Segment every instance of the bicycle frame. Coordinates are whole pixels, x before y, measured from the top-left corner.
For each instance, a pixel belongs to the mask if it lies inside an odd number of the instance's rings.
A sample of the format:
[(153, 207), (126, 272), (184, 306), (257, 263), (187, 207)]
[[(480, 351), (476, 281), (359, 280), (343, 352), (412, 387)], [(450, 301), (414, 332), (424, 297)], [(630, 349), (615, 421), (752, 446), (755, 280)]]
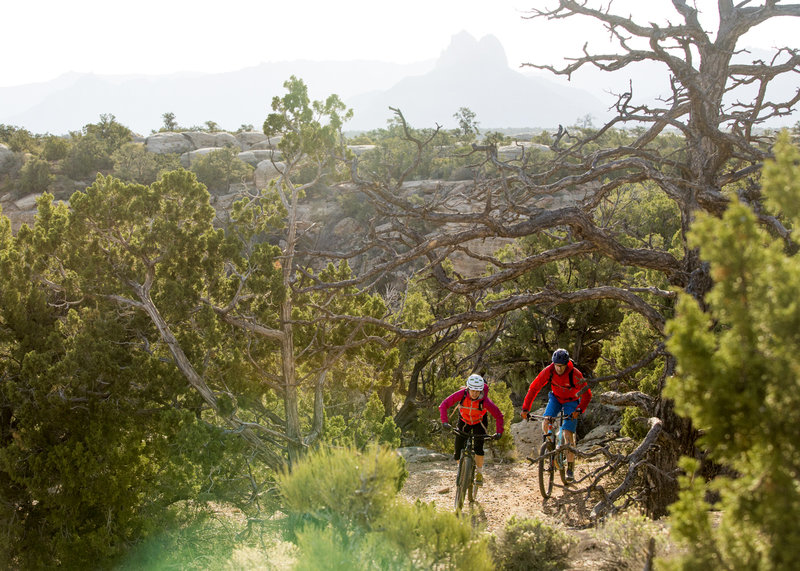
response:
[(472, 503), (476, 499), (478, 487), (474, 484), (475, 468), (475, 456), (473, 448), (475, 439), (480, 438), (486, 439), (490, 437), (489, 435), (481, 435), (463, 431), (453, 426), (452, 431), (456, 434), (467, 438), (461, 453), (456, 480), (456, 490), (454, 506), (456, 513), (459, 513), (463, 507), (465, 497)]
[[(538, 476), (540, 492), (544, 498), (549, 498), (552, 493), (555, 471), (558, 470), (562, 484), (567, 485), (565, 472), (566, 462), (566, 453), (564, 449), (564, 436), (563, 423), (565, 416), (561, 411), (554, 419), (547, 434), (545, 434), (538, 459)], [(530, 414), (528, 419), (544, 420), (549, 417), (534, 417)]]

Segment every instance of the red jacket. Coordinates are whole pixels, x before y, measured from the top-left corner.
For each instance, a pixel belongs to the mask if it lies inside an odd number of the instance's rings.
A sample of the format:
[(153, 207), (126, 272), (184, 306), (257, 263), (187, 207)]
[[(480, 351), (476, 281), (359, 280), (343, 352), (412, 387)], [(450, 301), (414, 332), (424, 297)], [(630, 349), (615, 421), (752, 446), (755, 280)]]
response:
[[(504, 428), (504, 418), (502, 413), (493, 401), (484, 392), (482, 398), (476, 400), (472, 400), (467, 389), (460, 389), (447, 397), (439, 406), (441, 423), (448, 422), (447, 412), (450, 407), (461, 402), (462, 398), (464, 402), (460, 406), (460, 417), (468, 424), (476, 424), (484, 419), (487, 412), (491, 413), (496, 422), (496, 432), (503, 434)], [(479, 406), (482, 400), (482, 406)]]
[[(563, 375), (558, 375), (552, 363), (541, 371), (530, 385), (522, 406), (523, 411), (528, 412), (541, 389), (546, 385), (552, 375), (551, 391), (561, 404), (579, 399), (580, 393), (580, 401), (577, 408), (581, 413), (585, 412), (586, 408), (592, 397), (592, 393), (581, 372), (574, 366), (573, 361), (569, 360)], [(573, 371), (573, 381), (574, 387), (570, 385), (569, 371)]]

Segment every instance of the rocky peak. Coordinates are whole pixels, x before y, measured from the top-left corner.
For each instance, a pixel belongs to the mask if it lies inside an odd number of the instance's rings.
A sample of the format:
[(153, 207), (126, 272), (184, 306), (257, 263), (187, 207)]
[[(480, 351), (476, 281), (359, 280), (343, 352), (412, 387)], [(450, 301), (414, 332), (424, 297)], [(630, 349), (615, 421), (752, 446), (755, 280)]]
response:
[(504, 69), (508, 67), (507, 57), (500, 41), (494, 35), (486, 35), (479, 41), (467, 32), (463, 31), (452, 37), (450, 45), (443, 51), (436, 65), (439, 70), (456, 67), (466, 67), (482, 69), (494, 69), (499, 68)]

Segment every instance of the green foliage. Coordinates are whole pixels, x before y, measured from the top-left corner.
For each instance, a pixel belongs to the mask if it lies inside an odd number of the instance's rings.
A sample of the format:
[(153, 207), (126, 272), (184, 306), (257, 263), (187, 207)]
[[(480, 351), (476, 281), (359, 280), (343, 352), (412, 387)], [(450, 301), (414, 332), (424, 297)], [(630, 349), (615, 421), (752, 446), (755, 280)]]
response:
[[(626, 312), (619, 326), (617, 335), (602, 342), (601, 358), (595, 371), (595, 376), (601, 376), (615, 374), (635, 364), (648, 355), (661, 338), (659, 333), (655, 331), (641, 314), (634, 312)], [(634, 378), (619, 380), (612, 388), (620, 391), (637, 390), (655, 397), (658, 393), (658, 382), (663, 372), (663, 362), (657, 361), (637, 371)]]
[(324, 442), (339, 446), (349, 446), (362, 450), (369, 444), (379, 443), (394, 448), (398, 447), (401, 442), (399, 429), (391, 416), (386, 416), (383, 405), (377, 395), (372, 393), (366, 402), (366, 406), (346, 417), (341, 415), (332, 416), (326, 419), (324, 434)]
[[(505, 430), (503, 437), (493, 445), (504, 451), (512, 450), (514, 446), (510, 430), (508, 430), (514, 417), (514, 407), (510, 397), (511, 388), (502, 382), (494, 382), (490, 379), (487, 379), (490, 385), (489, 390), (489, 396), (502, 412), (504, 418)], [(493, 433), (496, 429), (495, 422), (492, 416), (488, 413), (489, 425), (489, 434)]]
[[(163, 315), (176, 321), (175, 335), (201, 354), (208, 347), (202, 338), (180, 324), (193, 297), (190, 288), (177, 288), (178, 275), (194, 285), (204, 264), (198, 256), (204, 230), (213, 233), (208, 194), (189, 172), (174, 172), (151, 189), (101, 177), (86, 192), (73, 195), (70, 208), (53, 202), (49, 194), (40, 198), (34, 227), (23, 226), (15, 237), (10, 235), (7, 219), (0, 218), (0, 375), (0, 497), (0, 562), (11, 568), (107, 568), (130, 546), (171, 525), (176, 504), (190, 500), (198, 503), (246, 498), (252, 477), (262, 482), (266, 477), (260, 466), (248, 466), (239, 436), (227, 433), (203, 409), (196, 394), (168, 358), (152, 325), (138, 312), (122, 311), (106, 294), (122, 296), (136, 279), (143, 279), (149, 269), (136, 255), (159, 259), (157, 284), (150, 293), (164, 309)], [(199, 322), (204, 315), (191, 313)]]
[(111, 158), (113, 162), (113, 175), (127, 182), (133, 182), (143, 184), (152, 184), (157, 178), (161, 169), (157, 155), (146, 150), (142, 144), (130, 142), (123, 145), (112, 154)]
[(568, 553), (576, 539), (559, 530), (549, 526), (537, 519), (519, 518), (513, 516), (507, 520), (503, 533), (498, 538), (493, 538), (491, 549), (499, 570), (508, 571), (523, 571), (531, 569), (546, 571), (556, 571), (566, 569), (569, 563)]
[(476, 120), (477, 114), (467, 107), (462, 107), (452, 116), (457, 120), (459, 127), (457, 135), (463, 142), (468, 143), (472, 142), (480, 133), (478, 128), (479, 122)]
[(396, 496), (405, 477), (402, 458), (389, 449), (372, 446), (361, 452), (348, 448), (336, 450), (324, 449), (309, 455), (278, 480), (284, 502), (283, 511), (288, 514), (287, 529), (298, 545), (297, 569), (348, 569), (363, 570), (460, 569), (475, 570), (492, 568), (485, 540), (468, 523), (451, 512), (442, 512), (431, 505), (419, 503), (411, 505)]
[(49, 186), (53, 181), (54, 177), (51, 173), (49, 164), (47, 161), (36, 158), (32, 158), (26, 162), (20, 170), (19, 191), (19, 195), (24, 195), (37, 193), (41, 193), (47, 190)]
[(0, 124), (0, 143), (4, 143), (11, 151), (22, 153), (28, 152), (29, 153), (37, 154), (39, 149), (39, 144), (35, 135), (26, 129), (8, 125)]
[(175, 569), (205, 571), (233, 571), (261, 569), (273, 569), (278, 567), (271, 558), (282, 557), (278, 551), (283, 550), (282, 561), (291, 561), (291, 551), (286, 545), (266, 546), (259, 538), (243, 534), (242, 514), (232, 510), (221, 510), (185, 501), (172, 507), (173, 516), (163, 527), (146, 540), (135, 545), (114, 567), (117, 571), (162, 570)]
[[(800, 260), (760, 228), (754, 213), (734, 201), (720, 220), (707, 216), (699, 216), (688, 238), (710, 266), (715, 285), (705, 299), (709, 313), (704, 313), (694, 299), (682, 295), (676, 318), (669, 323), (669, 349), (677, 359), (679, 374), (668, 382), (668, 395), (675, 399), (676, 408), (704, 430), (700, 444), (708, 450), (710, 458), (740, 474), (735, 480), (720, 479), (714, 484), (721, 497), (722, 521), (717, 529), (701, 524), (708, 506), (701, 498), (700, 482), (691, 482), (672, 509), (679, 524), (675, 533), (686, 541), (690, 551), (684, 568), (712, 567), (746, 569), (788, 569), (800, 566), (798, 551), (785, 548), (800, 540), (800, 525), (793, 515), (800, 510), (799, 472), (800, 447), (793, 431), (785, 429), (800, 422), (800, 311), (796, 297), (800, 282)], [(795, 228), (800, 219), (800, 153), (783, 133), (774, 147), (776, 160), (765, 163), (762, 180), (767, 204), (778, 209), (786, 222)]]
[(239, 159), (236, 150), (230, 147), (225, 147), (196, 158), (190, 169), (196, 174), (199, 181), (206, 185), (210, 191), (227, 193), (231, 184), (246, 182), (252, 178), (253, 167)]
[[(191, 410), (174, 410), (169, 403), (184, 401), (186, 386), (173, 372), (148, 354), (127, 351), (134, 340), (127, 331), (132, 324), (105, 319), (98, 311), (72, 312), (52, 324), (35, 349), (30, 346), (18, 369), (11, 364), (5, 371), (3, 413), (14, 415), (12, 438), (5, 439), (0, 454), (1, 494), (10, 502), (0, 516), (3, 530), (0, 548), (14, 568), (44, 568), (60, 564), (68, 568), (105, 568), (132, 543), (148, 537), (153, 531), (168, 523), (170, 504), (184, 499), (202, 500), (223, 497), (234, 489), (238, 442), (201, 422)], [(219, 480), (213, 494), (208, 494), (208, 475), (214, 473)], [(21, 337), (9, 348), (19, 351), (26, 341)], [(151, 379), (152, 384), (141, 384), (142, 379)]]
[(130, 130), (116, 121), (114, 115), (100, 115), (100, 122), (93, 124), (86, 124), (80, 133), (72, 133), (73, 143), (65, 159), (64, 166), (66, 174), (76, 180), (92, 177), (98, 173), (110, 170), (114, 164), (112, 155), (126, 143), (131, 142), (132, 134)]
[(70, 147), (70, 141), (64, 137), (49, 135), (44, 140), (41, 156), (44, 160), (53, 162), (63, 160), (68, 155)]
[(310, 101), (307, 87), (303, 81), (293, 76), (283, 84), (288, 93), (281, 97), (275, 96), (272, 101), (272, 111), (263, 124), (263, 132), (269, 136), (282, 135), (277, 147), (282, 151), (283, 160), (291, 167), (302, 167), (304, 163), (310, 163), (314, 170), (333, 167), (331, 151), (342, 141), (341, 131), (343, 124), (352, 117), (352, 110), (346, 108), (337, 95), (331, 95), (324, 101)]
[(310, 454), (291, 469), (278, 477), (283, 509), (288, 516), (290, 525), (312, 523), (321, 528), (331, 525), (343, 531), (354, 528), (371, 526), (381, 514), (390, 509), (407, 475), (402, 458), (388, 448), (372, 445), (361, 451), (350, 448), (337, 449), (323, 448)]
[(398, 114), (387, 122), (387, 128), (373, 130), (362, 134), (352, 140), (352, 144), (371, 144), (377, 147), (364, 153), (359, 159), (359, 171), (362, 176), (387, 184), (396, 183), (401, 177), (405, 180), (421, 180), (430, 179), (457, 180), (472, 179), (476, 173), (483, 172), (483, 167), (475, 163), (475, 158), (469, 145), (474, 139), (477, 133), (477, 124), (471, 111), (462, 107), (464, 126), (469, 132), (465, 135), (459, 130), (418, 129), (404, 123)]
[(82, 131), (85, 136), (94, 138), (102, 144), (106, 157), (109, 157), (124, 144), (131, 141), (132, 135), (131, 130), (118, 122), (113, 114), (101, 114), (99, 123), (88, 124), (83, 127)]
[(162, 114), (163, 126), (161, 130), (166, 131), (175, 131), (178, 129), (178, 125), (175, 114), (171, 112), (166, 112)]
[(666, 529), (662, 525), (643, 515), (626, 512), (604, 521), (599, 527), (592, 530), (591, 534), (600, 552), (593, 552), (593, 562), (598, 570), (609, 571), (640, 571), (646, 567), (651, 538), (654, 542), (653, 554), (657, 554), (661, 557), (669, 556), (671, 548)]
[(74, 180), (79, 180), (90, 177), (103, 170), (109, 168), (113, 165), (110, 158), (101, 142), (94, 137), (77, 134), (73, 134), (74, 139), (70, 149), (64, 160), (64, 170), (67, 175)]

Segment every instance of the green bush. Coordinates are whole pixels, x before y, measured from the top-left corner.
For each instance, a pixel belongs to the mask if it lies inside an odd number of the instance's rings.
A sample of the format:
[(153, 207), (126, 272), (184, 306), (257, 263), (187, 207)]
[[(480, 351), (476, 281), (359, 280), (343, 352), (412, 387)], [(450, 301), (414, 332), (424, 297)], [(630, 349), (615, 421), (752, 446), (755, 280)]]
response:
[(538, 520), (512, 516), (507, 522), (502, 534), (498, 538), (494, 538), (490, 546), (497, 564), (497, 568), (506, 571), (525, 571), (533, 569), (544, 571), (553, 571), (566, 569), (569, 561), (569, 551), (576, 540), (560, 530), (550, 527)]
[(114, 163), (113, 174), (125, 181), (143, 184), (151, 184), (157, 180), (160, 170), (160, 166), (156, 155), (147, 151), (142, 144), (130, 142), (125, 144), (114, 152), (111, 157)]
[(371, 446), (362, 452), (351, 448), (325, 449), (314, 452), (278, 479), (286, 521), (287, 536), (298, 544), (297, 563), (294, 569), (390, 570), (429, 569), (454, 570), (487, 570), (493, 568), (486, 537), (472, 527), (469, 520), (457, 517), (454, 513), (437, 509), (435, 505), (418, 502), (412, 505), (397, 496), (406, 475), (402, 458), (386, 447)]
[(600, 549), (601, 553), (595, 556), (598, 569), (610, 571), (639, 571), (644, 568), (648, 558), (649, 543), (651, 539), (655, 542), (654, 554), (661, 556), (667, 555), (669, 547), (666, 531), (661, 528), (658, 523), (642, 515), (626, 513), (617, 517), (611, 518), (593, 531), (592, 535)]
[(352, 416), (335, 415), (325, 420), (324, 439), (326, 443), (342, 446), (354, 446), (361, 450), (370, 443), (378, 443), (393, 447), (401, 446), (401, 432), (391, 416), (386, 416), (381, 401), (376, 393), (372, 393), (363, 409), (358, 413)]
[(236, 152), (233, 148), (228, 147), (213, 151), (206, 155), (198, 157), (191, 166), (191, 170), (196, 174), (198, 180), (207, 186), (210, 192), (219, 192), (226, 193), (232, 183), (242, 182), (252, 177), (253, 167), (239, 159)]
[(102, 143), (98, 139), (93, 136), (80, 136), (80, 134), (73, 144), (64, 160), (64, 171), (72, 180), (79, 180), (89, 178), (93, 178), (98, 172), (110, 168), (113, 164)]
[(47, 190), (47, 189), (54, 179), (49, 166), (48, 162), (37, 158), (33, 158), (25, 163), (20, 172), (20, 178), (19, 182), (20, 194), (22, 196), (29, 194), (41, 193)]
[(46, 137), (42, 150), (42, 158), (48, 161), (56, 161), (63, 160), (68, 154), (70, 147), (70, 141), (62, 137), (51, 135)]

